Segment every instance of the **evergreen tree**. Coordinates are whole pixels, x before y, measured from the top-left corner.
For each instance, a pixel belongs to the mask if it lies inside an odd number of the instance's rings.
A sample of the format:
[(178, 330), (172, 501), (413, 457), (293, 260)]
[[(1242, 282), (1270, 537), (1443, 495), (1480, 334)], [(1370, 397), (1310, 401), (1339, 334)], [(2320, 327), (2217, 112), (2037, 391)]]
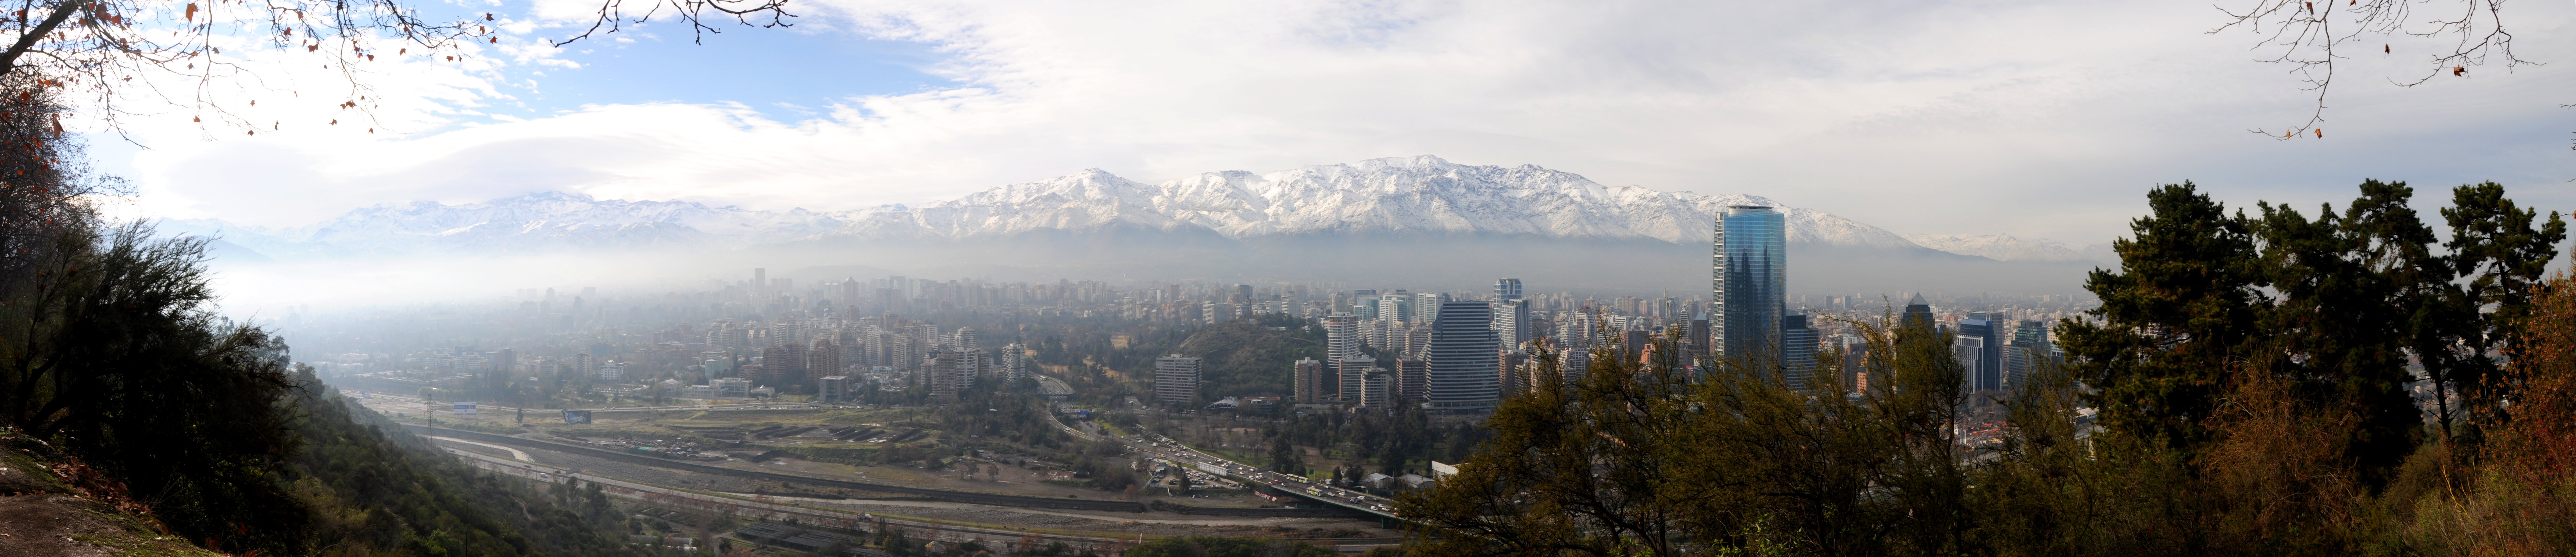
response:
[(2187, 182), (2159, 187), (2148, 194), (2150, 215), (2131, 221), (2132, 237), (2112, 243), (2122, 262), (2119, 270), (2097, 269), (2089, 274), (2086, 286), (2102, 303), (2090, 313), (2100, 324), (2071, 319), (2061, 323), (2059, 342), (2072, 362), (2071, 372), (2095, 390), (2087, 400), (2100, 411), (2100, 424), (2114, 434), (2190, 447), (2208, 440), (2202, 424), (2214, 408), (2228, 362), (2246, 357), (2268, 300), (2260, 290), (2266, 286), (2257, 263), (2252, 223), (2241, 214), (2228, 216), (2225, 207)]

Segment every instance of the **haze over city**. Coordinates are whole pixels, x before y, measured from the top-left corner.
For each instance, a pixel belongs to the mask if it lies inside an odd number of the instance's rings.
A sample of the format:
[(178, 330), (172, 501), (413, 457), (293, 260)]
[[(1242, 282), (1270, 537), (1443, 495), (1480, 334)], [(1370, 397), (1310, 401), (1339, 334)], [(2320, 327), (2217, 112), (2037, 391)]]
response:
[(1810, 3), (1328, 1), (1027, 3), (978, 0), (262, 0), (29, 0), (0, 24), (0, 518), (0, 555), (721, 557), (2498, 556), (2576, 555), (2576, 287), (2567, 222), (2576, 211), (2576, 2), (2219, 0), (2214, 4), (1999, 1)]

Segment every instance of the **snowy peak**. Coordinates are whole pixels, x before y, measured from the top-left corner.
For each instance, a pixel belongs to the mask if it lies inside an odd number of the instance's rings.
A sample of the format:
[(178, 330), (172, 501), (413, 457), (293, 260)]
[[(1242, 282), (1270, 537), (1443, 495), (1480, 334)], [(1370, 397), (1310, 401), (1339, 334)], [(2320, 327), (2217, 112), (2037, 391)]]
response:
[(2097, 260), (2095, 256), (2088, 255), (2078, 248), (2059, 242), (2044, 239), (2024, 240), (2008, 235), (1951, 235), (1916, 235), (1905, 237), (1919, 245), (1946, 252), (1983, 257), (2000, 261), (2077, 262)]
[(1260, 173), (1239, 170), (1201, 173), (1148, 186), (1094, 169), (1048, 180), (1007, 185), (914, 210), (876, 212), (864, 226), (831, 232), (830, 237), (994, 237), (1054, 229), (1077, 229), (1121, 225), (1163, 230), (1202, 229), (1233, 238), (1288, 234), (1484, 234), (1593, 239), (1650, 239), (1678, 243), (1706, 242), (1716, 214), (1730, 204), (1776, 205), (1789, 215), (1790, 240), (1891, 249), (1922, 249), (1892, 233), (1825, 213), (1786, 207), (1764, 198), (1744, 195), (1705, 196), (1633, 186), (1608, 187), (1577, 174), (1528, 165), (1514, 167), (1461, 165), (1432, 156), (1377, 159)]
[(1729, 205), (1764, 204), (1785, 212), (1791, 242), (1905, 251), (1925, 250), (1905, 237), (1851, 220), (1750, 195), (1704, 195), (1632, 186), (1605, 186), (1578, 174), (1535, 166), (1462, 165), (1428, 155), (1310, 166), (1265, 173), (1238, 170), (1207, 172), (1147, 185), (1096, 168), (1038, 181), (1002, 185), (949, 200), (918, 206), (891, 205), (837, 212), (751, 210), (681, 201), (602, 200), (578, 193), (542, 192), (458, 205), (426, 201), (362, 208), (312, 226), (278, 230), (233, 227), (212, 221), (171, 222), (176, 231), (220, 234), (270, 254), (397, 253), (467, 250), (705, 246), (735, 247), (800, 241), (963, 240), (1030, 234), (1135, 229), (1214, 235), (1234, 239), (1288, 235), (1484, 235), (1597, 240), (1648, 240), (1692, 245), (1709, 241), (1715, 217)]

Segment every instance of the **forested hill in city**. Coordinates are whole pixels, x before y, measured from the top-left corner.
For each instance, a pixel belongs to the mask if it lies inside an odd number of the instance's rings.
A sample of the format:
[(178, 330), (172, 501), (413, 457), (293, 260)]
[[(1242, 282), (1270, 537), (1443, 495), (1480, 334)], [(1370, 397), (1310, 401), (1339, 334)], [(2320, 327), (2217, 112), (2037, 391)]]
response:
[[(1260, 172), (1216, 171), (1150, 184), (1092, 169), (1045, 180), (1000, 186), (957, 199), (918, 206), (893, 205), (842, 211), (760, 210), (686, 202), (601, 200), (578, 194), (549, 191), (456, 206), (427, 201), (364, 208), (305, 227), (267, 228), (212, 220), (164, 221), (164, 232), (222, 238), (216, 250), (229, 263), (395, 257), (652, 251), (746, 260), (839, 255), (853, 261), (907, 260), (921, 267), (892, 270), (920, 274), (951, 272), (1052, 278), (1074, 269), (1090, 275), (1298, 277), (1475, 282), (1509, 274), (1567, 286), (1653, 290), (1701, 282), (1715, 215), (1735, 204), (1779, 207), (1787, 216), (1793, 271), (1802, 285), (1831, 290), (1920, 289), (1955, 281), (1960, 289), (2070, 291), (2099, 254), (2052, 244), (2035, 250), (2010, 237), (1937, 237), (1932, 246), (1866, 223), (1749, 194), (1707, 194), (1599, 184), (1576, 173), (1533, 166), (1463, 165), (1429, 155)], [(1614, 275), (1592, 272), (1606, 264), (1635, 270)]]
[(1174, 349), (1179, 355), (1203, 358), (1200, 392), (1204, 395), (1292, 396), (1293, 362), (1305, 358), (1321, 359), (1325, 356), (1323, 335), (1308, 327), (1306, 321), (1291, 319), (1230, 320), (1198, 329)]

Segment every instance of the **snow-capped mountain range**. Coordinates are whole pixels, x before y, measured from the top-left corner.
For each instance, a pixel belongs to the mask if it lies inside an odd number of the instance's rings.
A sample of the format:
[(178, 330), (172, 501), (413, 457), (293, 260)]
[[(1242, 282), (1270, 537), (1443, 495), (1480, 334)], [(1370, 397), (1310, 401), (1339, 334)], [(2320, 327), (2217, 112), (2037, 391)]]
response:
[(2087, 253), (2095, 250), (2093, 246), (2078, 247), (2047, 239), (2025, 240), (2008, 235), (1952, 235), (1907, 235), (1907, 239), (1927, 248), (1958, 254), (1979, 256), (2002, 261), (2035, 261), (2064, 262), (2097, 261), (2100, 256)]
[(1744, 194), (1708, 195), (1599, 184), (1576, 174), (1529, 165), (1515, 167), (1459, 165), (1429, 155), (1300, 168), (1260, 174), (1242, 171), (1210, 172), (1155, 184), (1140, 183), (1095, 168), (1047, 180), (1000, 186), (952, 200), (915, 207), (892, 205), (846, 211), (760, 210), (677, 201), (602, 200), (575, 193), (545, 192), (455, 206), (425, 201), (359, 209), (313, 225), (278, 229), (240, 226), (213, 220), (164, 221), (167, 233), (214, 235), (273, 257), (316, 257), (448, 253), (457, 250), (551, 250), (763, 245), (793, 242), (857, 242), (882, 239), (949, 240), (1006, 239), (1020, 234), (1117, 228), (1210, 234), (1232, 239), (1308, 235), (1488, 235), (1597, 240), (1648, 240), (1681, 244), (1707, 242), (1716, 212), (1732, 205), (1770, 205), (1786, 212), (1791, 243), (1898, 251), (1939, 250), (2004, 260), (2062, 261), (2075, 253), (2059, 244), (2036, 244), (2006, 237), (1907, 237), (1837, 216)]

